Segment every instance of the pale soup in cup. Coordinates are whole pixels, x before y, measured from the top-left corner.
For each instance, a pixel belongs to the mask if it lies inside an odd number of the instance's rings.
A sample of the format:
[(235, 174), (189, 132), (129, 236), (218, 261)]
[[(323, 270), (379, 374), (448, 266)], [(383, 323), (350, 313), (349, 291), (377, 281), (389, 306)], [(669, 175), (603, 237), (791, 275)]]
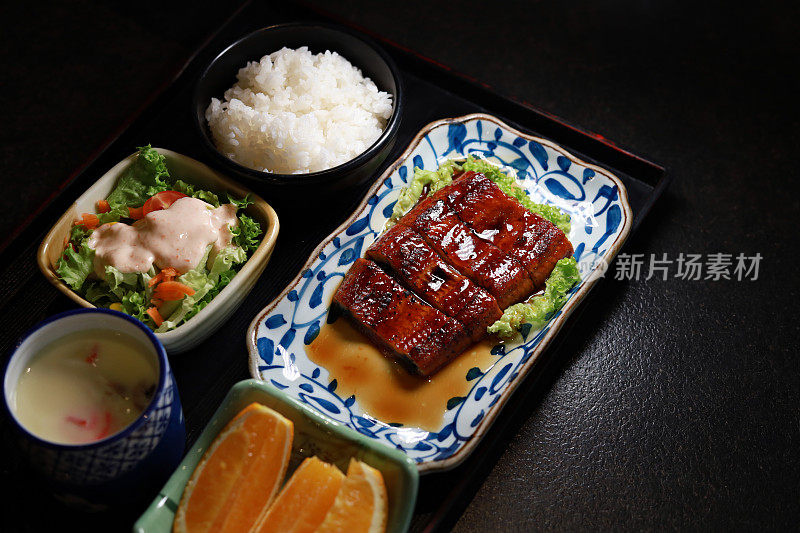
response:
[(47, 345), (29, 361), (20, 376), (11, 404), (18, 421), (30, 432), (47, 441), (63, 444), (84, 444), (104, 439), (120, 431), (135, 421), (152, 401), (158, 380), (158, 367), (145, 346), (138, 340), (123, 332), (97, 329), (73, 332)]

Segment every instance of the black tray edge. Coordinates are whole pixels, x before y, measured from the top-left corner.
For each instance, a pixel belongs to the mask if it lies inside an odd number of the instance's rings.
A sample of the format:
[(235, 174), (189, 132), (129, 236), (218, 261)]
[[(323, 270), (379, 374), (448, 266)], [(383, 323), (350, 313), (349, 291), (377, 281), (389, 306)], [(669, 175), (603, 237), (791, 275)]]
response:
[[(632, 235), (671, 182), (672, 177), (663, 166), (618, 146), (601, 135), (585, 130), (527, 102), (500, 94), (489, 85), (391, 41), (367, 29), (343, 20), (335, 15), (299, 1), (295, 3), (302, 9), (367, 35), (382, 44), (398, 62), (403, 70), (409, 70), (433, 80), (458, 80), (460, 93), (467, 99), (480, 102), (516, 127), (521, 123), (526, 123), (520, 129), (531, 130), (570, 149), (574, 148), (613, 172), (617, 169), (653, 187), (644, 205), (635, 213), (631, 231)], [(0, 257), (15, 256), (26, 248), (38, 244), (34, 239), (50, 221), (44, 217), (64, 195), (78, 196), (72, 188), (77, 179), (101, 160), (104, 154), (136, 124), (156, 112), (159, 102), (169, 99), (179, 83), (190, 82), (199, 67), (198, 58), (222, 31), (253, 3), (249, 0), (244, 2), (214, 31), (208, 35), (175, 73), (152, 93), (132, 115), (76, 168), (51, 194), (38, 209), (26, 218), (0, 245)], [(508, 434), (519, 422), (518, 418), (527, 398), (545, 373), (551, 372), (567, 333), (593, 299), (589, 297), (597, 292), (597, 286), (572, 315), (555, 343), (545, 353), (538, 372), (519, 390), (495, 425), (496, 438), (483, 440), (487, 448), (496, 448), (497, 442), (507, 440)], [(478, 480), (484, 478), (493, 461), (481, 461), (478, 467), (461, 476), (440, 502), (424, 527), (425, 532), (452, 528), (461, 511), (470, 503), (462, 498)]]

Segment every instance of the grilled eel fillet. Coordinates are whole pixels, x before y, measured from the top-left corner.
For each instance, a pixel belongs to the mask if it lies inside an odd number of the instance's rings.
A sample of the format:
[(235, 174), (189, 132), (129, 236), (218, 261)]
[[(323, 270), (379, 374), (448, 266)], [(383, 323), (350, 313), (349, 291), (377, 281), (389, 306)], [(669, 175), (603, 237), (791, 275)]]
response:
[(423, 237), (430, 246), (458, 271), (489, 292), (498, 301), (498, 306), (502, 309), (525, 298), (533, 292), (533, 284), (526, 271), (519, 261), (506, 255), (498, 248), (489, 242), (479, 237), (459, 219), (454, 211), (440, 194), (445, 188), (422, 201), (400, 220), (398, 224), (411, 228)]
[(446, 263), (426, 242), (422, 237), (410, 228), (400, 225), (395, 225), (383, 234), (367, 251), (367, 256), (382, 266), (407, 288), (413, 291), (432, 306), (464, 325), (473, 341), (477, 342), (486, 335), (487, 327), (500, 318), (503, 314), (492, 296)]
[(514, 199), (507, 195), (492, 181), (480, 173), (466, 172), (457, 178), (441, 195), (452, 208), (460, 220), (472, 229), (477, 236), (491, 243), (509, 256), (520, 262), (526, 269), (534, 284), (534, 289), (538, 290), (544, 287), (544, 283), (549, 276), (558, 260), (572, 255), (573, 247), (564, 233), (549, 221), (525, 208)]
[(572, 247), (565, 235), (550, 222), (530, 212), (481, 174), (466, 172), (457, 177), (451, 185), (421, 201), (367, 250), (368, 260), (358, 259), (334, 295), (334, 301), (386, 355), (400, 360), (422, 375), (429, 375), (486, 334), (486, 327), (501, 316), (501, 310), (524, 299), (542, 287), (557, 261), (572, 254)]
[(353, 265), (334, 295), (334, 301), (384, 354), (403, 362), (422, 375), (432, 374), (453, 357), (463, 351), (473, 342), (462, 324), (427, 304), (414, 294), (407, 290), (372, 261), (360, 258)]

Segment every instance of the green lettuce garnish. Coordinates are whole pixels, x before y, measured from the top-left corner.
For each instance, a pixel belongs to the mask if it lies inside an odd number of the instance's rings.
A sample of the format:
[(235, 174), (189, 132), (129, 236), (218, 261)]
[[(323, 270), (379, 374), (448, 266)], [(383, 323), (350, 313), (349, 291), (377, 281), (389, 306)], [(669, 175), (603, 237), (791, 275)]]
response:
[(107, 265), (105, 268), (105, 279), (110, 292), (116, 295), (121, 299), (127, 290), (133, 289), (139, 287), (142, 274), (137, 272), (123, 273), (113, 266)]
[(499, 167), (485, 160), (476, 158), (470, 154), (463, 163), (453, 160), (444, 161), (436, 171), (423, 170), (415, 167), (414, 175), (410, 183), (401, 193), (394, 207), (388, 223), (393, 224), (412, 208), (419, 200), (424, 192), (431, 194), (452, 183), (452, 175), (458, 171), (472, 171), (481, 173), (496, 183), (504, 193), (514, 198), (527, 209), (548, 220), (566, 234), (570, 233), (570, 216), (554, 206), (546, 204), (539, 204), (532, 201), (525, 190), (518, 183), (515, 177), (507, 174)]
[(166, 179), (169, 178), (165, 157), (149, 146), (139, 147), (139, 153), (134, 163), (127, 168), (120, 178), (115, 188), (107, 198), (111, 211), (123, 217), (128, 215), (128, 207), (141, 207), (145, 201), (155, 194), (169, 189)]
[(240, 246), (228, 247), (220, 251), (214, 259), (213, 263), (210, 268), (208, 276), (216, 282), (220, 274), (231, 269), (233, 265), (245, 262), (247, 257), (245, 250)]
[(143, 291), (130, 290), (123, 296), (120, 303), (122, 304), (124, 312), (147, 324), (153, 329), (155, 325), (151, 318), (145, 311), (152, 305)]
[(549, 277), (546, 281), (544, 293), (534, 297), (526, 303), (518, 303), (507, 308), (500, 319), (487, 328), (489, 332), (504, 337), (512, 336), (524, 324), (530, 324), (533, 329), (538, 329), (544, 326), (553, 314), (563, 306), (567, 299), (569, 290), (576, 284), (580, 282), (580, 274), (575, 259), (570, 257), (558, 261)]
[(230, 269), (219, 274), (217, 283), (206, 294), (201, 300), (197, 301), (194, 307), (186, 313), (184, 320), (188, 320), (201, 311), (204, 307), (210, 303), (212, 299), (218, 295), (220, 291), (228, 285), (236, 273), (236, 270)]
[(244, 251), (240, 246), (235, 248), (227, 248), (221, 251), (215, 259), (208, 274), (208, 278), (212, 281), (213, 285), (204, 295), (202, 298), (197, 299), (195, 294), (195, 302), (193, 307), (183, 316), (184, 320), (188, 320), (200, 311), (229, 284), (236, 273), (233, 266), (246, 261), (246, 255)]
[(79, 290), (87, 278), (93, 271), (93, 267), (95, 251), (89, 247), (84, 238), (76, 252), (70, 244), (68, 244), (65, 251), (59, 259), (56, 271), (62, 280), (63, 280), (74, 290)]
[(181, 180), (176, 180), (170, 189), (183, 193), (187, 195), (204, 201), (216, 207), (219, 207), (220, 203), (217, 195), (209, 191), (201, 190), (196, 188), (192, 185)]
[(155, 326), (151, 318), (146, 312), (147, 308), (153, 306), (150, 303), (150, 297), (145, 290), (135, 287), (130, 287), (123, 284), (119, 285), (114, 292), (110, 291), (108, 284), (103, 281), (91, 280), (84, 285), (84, 297), (90, 302), (100, 307), (108, 307), (114, 303), (122, 304), (122, 311), (149, 325), (153, 329)]
[(391, 224), (397, 221), (415, 205), (426, 190), (429, 195), (453, 183), (452, 182), (452, 175), (460, 168), (456, 160), (449, 160), (442, 163), (440, 167), (434, 171), (415, 168), (413, 177), (410, 183), (401, 192), (400, 196), (394, 206), (392, 215), (389, 220)]
[(225, 248), (216, 255), (210, 267), (208, 265), (211, 246), (209, 246), (204, 257), (196, 268), (178, 277), (178, 281), (190, 287), (196, 292), (192, 295), (184, 297), (181, 301), (171, 303), (164, 312), (164, 322), (155, 332), (163, 332), (173, 328), (194, 316), (207, 305), (229, 283), (236, 273), (235, 267), (247, 261), (247, 255), (243, 248), (238, 246)]
[(117, 300), (115, 295), (111, 292), (107, 284), (101, 282), (96, 280), (87, 280), (82, 287), (84, 299), (96, 305), (105, 307)]
[(117, 207), (117, 208), (105, 213), (98, 213), (99, 225), (101, 225), (113, 222), (119, 222), (123, 218), (129, 218), (129, 213), (127, 207)]
[(243, 198), (239, 199), (233, 197), (229, 194), (226, 195), (230, 203), (236, 205), (238, 209), (243, 209), (255, 203), (255, 202), (249, 199), (249, 194), (244, 196)]
[(70, 231), (69, 241), (76, 243), (80, 243), (87, 237), (91, 234), (92, 230), (88, 229), (83, 225), (73, 225)]
[(100, 307), (108, 307), (114, 303), (121, 304), (124, 312), (154, 327), (151, 317), (146, 313), (146, 309), (151, 306), (150, 301), (152, 294), (152, 290), (149, 286), (149, 282), (155, 273), (155, 267), (148, 272), (142, 272), (124, 273), (109, 264), (105, 269), (105, 278), (101, 280), (88, 280), (82, 289), (84, 297), (90, 302)]
[(238, 226), (230, 229), (233, 236), (232, 243), (237, 246), (241, 247), (244, 251), (248, 253), (255, 250), (260, 244), (261, 229), (259, 223), (246, 215), (243, 214), (238, 216), (239, 222)]

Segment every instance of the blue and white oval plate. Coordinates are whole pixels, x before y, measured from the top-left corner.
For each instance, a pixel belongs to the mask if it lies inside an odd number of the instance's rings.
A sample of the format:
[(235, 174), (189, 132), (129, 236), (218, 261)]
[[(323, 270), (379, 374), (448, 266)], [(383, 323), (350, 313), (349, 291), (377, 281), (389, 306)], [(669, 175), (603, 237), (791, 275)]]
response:
[[(476, 114), (433, 122), (423, 129), (397, 161), (379, 178), (350, 218), (316, 248), (299, 274), (280, 295), (257, 316), (249, 328), (247, 338), (252, 376), (315, 408), (330, 419), (402, 451), (416, 461), (421, 473), (452, 468), (462, 462), (485, 434), (500, 411), (575, 308), (601, 276), (629, 234), (633, 216), (623, 183), (605, 169), (586, 163), (551, 142), (519, 132), (490, 115)], [(493, 367), (472, 381), (471, 391), (461, 402), (447, 410), (440, 431), (433, 432), (387, 423), (371, 416), (362, 409), (356, 396), (340, 396), (327, 370), (310, 361), (304, 348), (314, 340), (325, 320), (333, 293), (353, 262), (362, 255), (381, 232), (400, 193), (413, 176), (414, 168), (435, 169), (445, 159), (462, 158), (471, 153), (513, 170), (534, 201), (555, 205), (572, 215), (570, 238), (583, 281), (572, 289), (566, 305), (539, 331), (526, 331), (517, 341), (504, 344)]]

